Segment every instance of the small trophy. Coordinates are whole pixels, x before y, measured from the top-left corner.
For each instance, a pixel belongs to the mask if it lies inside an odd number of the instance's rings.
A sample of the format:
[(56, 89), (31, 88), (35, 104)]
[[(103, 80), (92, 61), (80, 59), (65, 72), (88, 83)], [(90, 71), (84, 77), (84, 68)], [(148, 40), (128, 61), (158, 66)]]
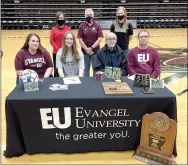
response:
[(121, 69), (116, 67), (113, 67), (113, 70), (112, 79), (119, 80), (121, 80)]
[(142, 123), (141, 135), (140, 144), (132, 158), (145, 162), (149, 164), (153, 164), (157, 165), (159, 164), (172, 165), (176, 164), (176, 163), (173, 158), (172, 154), (174, 146), (175, 138), (176, 134), (177, 126), (176, 122), (168, 117), (166, 114), (159, 112), (155, 112), (151, 114), (147, 114), (143, 116)]
[(146, 94), (152, 94), (154, 93), (151, 85), (151, 79), (149, 74), (139, 74), (137, 73), (134, 78), (134, 86), (141, 87), (142, 87), (143, 92)]
[(151, 78), (151, 84), (152, 88), (164, 88), (164, 80), (160, 80)]
[(150, 75), (148, 74), (138, 74), (138, 72), (135, 76), (134, 81), (134, 85), (139, 87), (146, 86), (148, 87), (150, 84)]
[(38, 79), (39, 81), (38, 75), (35, 71), (30, 69), (27, 69), (25, 70), (20, 74), (19, 79), (21, 84), (23, 85), (24, 89), (25, 92), (34, 91), (35, 91), (39, 90)]
[(103, 80), (104, 78), (104, 72), (100, 71), (98, 71), (97, 73), (96, 71), (95, 78), (98, 80)]
[(121, 73), (122, 75), (121, 69), (117, 67), (113, 67), (105, 66), (105, 78), (108, 78), (117, 80), (121, 80)]
[(134, 80), (134, 85), (140, 87), (142, 86), (142, 75), (136, 74)]
[(113, 68), (108, 66), (105, 66), (105, 78), (112, 78), (113, 70)]

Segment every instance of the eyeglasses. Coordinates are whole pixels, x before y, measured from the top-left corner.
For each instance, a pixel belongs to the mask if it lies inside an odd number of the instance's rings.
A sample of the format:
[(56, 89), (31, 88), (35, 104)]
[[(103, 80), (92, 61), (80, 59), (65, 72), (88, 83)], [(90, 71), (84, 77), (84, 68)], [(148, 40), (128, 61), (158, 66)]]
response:
[(116, 40), (116, 38), (107, 38), (109, 39), (105, 39), (108, 40)]
[(150, 36), (139, 36), (139, 38), (148, 38)]

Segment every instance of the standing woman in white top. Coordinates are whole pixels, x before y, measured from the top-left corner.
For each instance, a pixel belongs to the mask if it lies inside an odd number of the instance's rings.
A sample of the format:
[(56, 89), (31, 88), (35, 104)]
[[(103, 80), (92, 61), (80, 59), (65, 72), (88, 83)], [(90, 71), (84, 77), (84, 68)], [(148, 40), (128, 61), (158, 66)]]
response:
[(62, 48), (59, 49), (56, 56), (56, 66), (58, 70), (58, 73), (60, 77), (69, 76), (76, 76), (83, 77), (84, 75), (84, 71), (85, 67), (84, 62), (84, 57), (82, 52), (77, 50), (77, 45), (75, 37), (73, 33), (69, 31), (70, 32), (66, 32), (62, 41)]

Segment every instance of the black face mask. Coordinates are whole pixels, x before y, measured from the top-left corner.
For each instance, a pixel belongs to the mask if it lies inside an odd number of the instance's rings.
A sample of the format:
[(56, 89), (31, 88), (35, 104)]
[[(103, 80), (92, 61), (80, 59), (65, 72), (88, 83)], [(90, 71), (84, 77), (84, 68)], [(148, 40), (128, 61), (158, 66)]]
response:
[(92, 17), (91, 16), (87, 16), (89, 17), (86, 17), (86, 21), (89, 23), (91, 23), (91, 22)]
[(62, 26), (63, 25), (65, 24), (65, 20), (58, 20), (58, 25)]
[(118, 20), (120, 20), (124, 19), (125, 16), (123, 15), (119, 16), (118, 15)]

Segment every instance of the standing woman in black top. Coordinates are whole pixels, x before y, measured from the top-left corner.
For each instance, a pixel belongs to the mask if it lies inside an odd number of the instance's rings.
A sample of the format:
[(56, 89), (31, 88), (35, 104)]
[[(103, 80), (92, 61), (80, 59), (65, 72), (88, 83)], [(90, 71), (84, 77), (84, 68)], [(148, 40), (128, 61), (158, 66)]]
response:
[(131, 41), (133, 33), (133, 29), (132, 24), (127, 21), (127, 13), (124, 7), (118, 7), (116, 11), (116, 19), (112, 25), (110, 31), (115, 33), (117, 36), (117, 46), (118, 44), (120, 48), (124, 51), (126, 56), (127, 56), (129, 45), (129, 41)]

